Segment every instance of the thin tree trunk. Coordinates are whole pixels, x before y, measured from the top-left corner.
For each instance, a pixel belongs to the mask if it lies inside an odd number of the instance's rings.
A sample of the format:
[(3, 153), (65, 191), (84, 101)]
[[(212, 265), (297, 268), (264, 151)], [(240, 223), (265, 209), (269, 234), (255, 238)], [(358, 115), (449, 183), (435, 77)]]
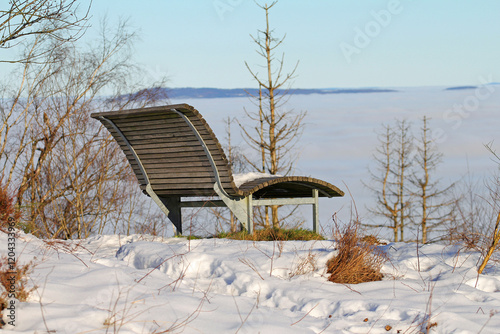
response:
[(486, 266), (493, 253), (497, 247), (500, 241), (500, 213), (499, 211), (498, 215), (493, 235), (493, 239), (491, 244), (478, 270), (478, 273), (481, 274)]

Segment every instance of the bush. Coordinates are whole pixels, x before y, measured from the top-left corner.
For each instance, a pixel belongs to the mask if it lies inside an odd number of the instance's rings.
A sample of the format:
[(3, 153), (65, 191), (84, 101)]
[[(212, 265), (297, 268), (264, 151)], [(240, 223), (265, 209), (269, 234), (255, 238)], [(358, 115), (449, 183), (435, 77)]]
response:
[(14, 219), (15, 222), (19, 222), (20, 217), (21, 215), (19, 210), (15, 207), (14, 202), (14, 198), (8, 193), (7, 187), (3, 186), (0, 181), (0, 230), (5, 232), (7, 227), (9, 223), (9, 218)]
[(248, 232), (244, 231), (232, 233), (226, 232), (220, 233), (215, 237), (220, 238), (225, 238), (239, 240), (266, 241), (277, 241), (300, 240), (324, 240), (323, 236), (315, 232), (308, 230), (300, 228), (296, 229), (267, 228), (265, 229), (255, 230), (253, 234), (249, 234)]
[(329, 275), (328, 280), (335, 283), (352, 284), (381, 280), (383, 276), (380, 270), (387, 258), (386, 254), (377, 247), (373, 242), (373, 238), (364, 238), (366, 241), (362, 238), (358, 237), (358, 231), (359, 223), (355, 222), (351, 222), (341, 230), (335, 221), (334, 237), (337, 242), (337, 254), (327, 261), (327, 272)]

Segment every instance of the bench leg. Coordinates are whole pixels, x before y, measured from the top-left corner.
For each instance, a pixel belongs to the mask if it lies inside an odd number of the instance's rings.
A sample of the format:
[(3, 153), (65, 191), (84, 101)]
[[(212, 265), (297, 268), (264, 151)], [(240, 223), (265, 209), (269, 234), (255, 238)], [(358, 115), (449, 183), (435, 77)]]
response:
[(180, 197), (161, 197), (160, 199), (163, 203), (168, 209), (169, 212), (168, 215), (169, 220), (173, 223), (176, 228), (176, 235), (182, 235), (182, 216), (180, 202)]
[(247, 221), (246, 228), (248, 233), (251, 234), (253, 233), (253, 210), (252, 195), (248, 195), (250, 196), (246, 197), (247, 211)]
[(313, 189), (313, 194), (314, 204), (312, 205), (313, 209), (313, 232), (318, 233), (319, 225), (319, 210), (318, 195), (318, 191), (317, 189)]
[(174, 197), (162, 198), (158, 197), (149, 183), (146, 187), (146, 192), (167, 216), (176, 228), (176, 235), (182, 235), (182, 219), (180, 203), (180, 197)]
[(251, 196), (245, 198), (241, 198), (235, 199), (228, 197), (219, 187), (217, 183), (214, 184), (214, 190), (224, 203), (236, 217), (248, 232), (251, 233), (253, 232), (253, 206)]

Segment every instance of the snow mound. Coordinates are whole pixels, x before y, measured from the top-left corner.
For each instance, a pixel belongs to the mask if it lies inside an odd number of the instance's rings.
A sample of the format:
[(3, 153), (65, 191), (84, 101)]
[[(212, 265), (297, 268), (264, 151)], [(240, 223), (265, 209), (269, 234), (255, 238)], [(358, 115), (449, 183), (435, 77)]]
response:
[(248, 172), (250, 173), (234, 174), (233, 175), (233, 179), (236, 186), (236, 187), (240, 187), (241, 185), (245, 183), (259, 178), (267, 177), (271, 177), (282, 176), (280, 175), (272, 175), (267, 173), (253, 172)]

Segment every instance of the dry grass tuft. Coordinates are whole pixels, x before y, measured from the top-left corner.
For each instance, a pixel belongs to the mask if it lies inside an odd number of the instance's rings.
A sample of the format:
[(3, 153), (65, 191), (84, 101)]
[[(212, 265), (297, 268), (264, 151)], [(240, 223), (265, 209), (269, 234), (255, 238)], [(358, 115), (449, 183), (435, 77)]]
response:
[[(4, 256), (0, 258), (0, 284), (2, 288), (2, 292), (0, 295), (0, 303), (4, 304), (9, 298), (9, 294), (14, 293), (16, 299), (22, 302), (26, 301), (33, 290), (34, 289), (28, 289), (27, 285), (28, 281), (28, 276), (31, 272), (34, 266), (32, 262), (20, 266), (17, 262), (11, 263), (8, 262), (8, 257)], [(12, 291), (13, 287), (15, 291)]]
[(238, 240), (266, 241), (277, 241), (300, 240), (324, 240), (323, 236), (310, 230), (298, 228), (296, 229), (270, 228), (264, 228), (266, 229), (255, 230), (253, 234), (249, 234), (245, 231), (233, 233), (220, 233), (215, 237), (222, 238), (226, 238)]
[(381, 280), (384, 276), (379, 271), (387, 259), (387, 255), (374, 244), (372, 238), (368, 238), (368, 242), (364, 241), (358, 235), (358, 231), (359, 223), (352, 221), (342, 229), (339, 226), (338, 222), (334, 221), (334, 238), (337, 242), (337, 254), (327, 262), (327, 271), (330, 275), (328, 280), (335, 283), (352, 284)]
[(385, 245), (388, 243), (384, 242), (381, 242), (376, 236), (372, 235), (366, 235), (361, 238), (361, 240), (362, 242), (373, 245)]

